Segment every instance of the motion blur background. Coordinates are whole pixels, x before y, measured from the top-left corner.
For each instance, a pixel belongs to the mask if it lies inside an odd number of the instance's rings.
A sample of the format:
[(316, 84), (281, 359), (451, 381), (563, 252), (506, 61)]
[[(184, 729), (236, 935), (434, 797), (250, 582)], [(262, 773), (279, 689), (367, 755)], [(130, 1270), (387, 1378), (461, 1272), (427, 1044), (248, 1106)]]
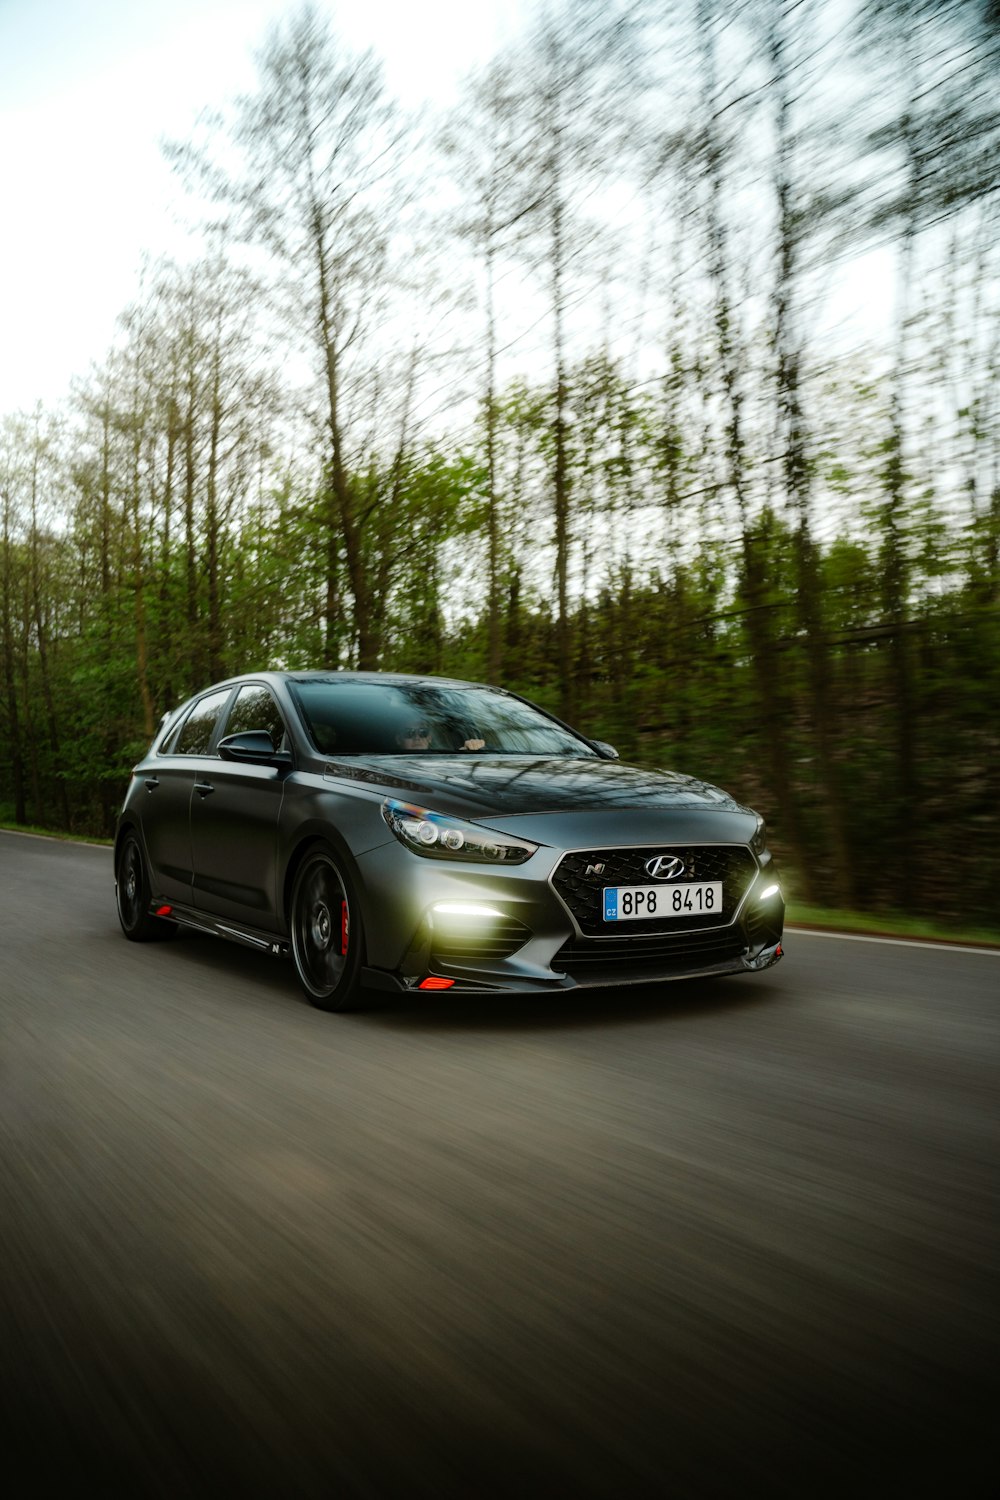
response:
[[(132, 88), (109, 101), (109, 67), (131, 24), (105, 4), (82, 45), (78, 6), (34, 6), (81, 37), (32, 117), (31, 79), (49, 54), (19, 3), (1, 8), (8, 253), (20, 258), (2, 286), (8, 414), (0, 438), (0, 820), (107, 835), (129, 770), (165, 710), (210, 681), (249, 668), (336, 666), (436, 672), (504, 683), (639, 759), (714, 779), (765, 813), (793, 895), (829, 905), (912, 911), (945, 922), (994, 922), (998, 856), (1000, 632), (1000, 199), (1000, 15), (993, 0), (680, 0), (673, 5), (576, 3), (478, 8), (475, 28), (451, 5), (425, 5), (400, 33), (392, 6), (373, 6), (374, 53), (354, 16), (335, 7), (179, 7), (175, 33), (133, 39)], [(92, 250), (119, 261), (147, 185), (141, 164), (109, 178), (104, 160), (82, 158), (66, 115), (61, 174), (24, 170), (38, 119), (69, 98), (82, 139), (93, 111), (125, 152), (132, 104), (151, 89), (166, 102), (156, 128), (161, 241), (132, 252), (121, 299), (64, 393), (42, 377), (80, 334), (68, 309), (99, 306)]]

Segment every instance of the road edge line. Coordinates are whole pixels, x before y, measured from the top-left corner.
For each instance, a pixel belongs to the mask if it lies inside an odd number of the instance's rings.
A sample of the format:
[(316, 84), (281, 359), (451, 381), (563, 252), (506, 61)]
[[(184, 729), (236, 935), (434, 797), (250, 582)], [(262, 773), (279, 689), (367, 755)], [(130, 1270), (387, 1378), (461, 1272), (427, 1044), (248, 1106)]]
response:
[(1000, 947), (976, 946), (949, 940), (933, 940), (848, 933), (828, 929), (793, 926), (786, 925), (786, 932), (798, 935), (824, 937), (834, 939), (928, 949), (940, 952), (946, 951), (979, 954), (1000, 958)]
[(113, 850), (113, 841), (109, 840), (104, 842), (32, 832), (27, 830), (0, 828), (0, 834), (9, 834), (15, 837), (25, 837), (58, 844), (108, 850)]

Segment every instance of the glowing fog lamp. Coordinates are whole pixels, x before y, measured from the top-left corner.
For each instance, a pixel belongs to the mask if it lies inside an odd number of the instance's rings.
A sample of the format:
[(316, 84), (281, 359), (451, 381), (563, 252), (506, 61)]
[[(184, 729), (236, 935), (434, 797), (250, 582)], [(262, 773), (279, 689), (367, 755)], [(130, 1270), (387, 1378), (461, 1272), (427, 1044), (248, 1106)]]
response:
[(432, 910), (435, 915), (444, 916), (475, 917), (500, 918), (503, 914), (489, 905), (473, 902), (441, 902), (433, 905)]

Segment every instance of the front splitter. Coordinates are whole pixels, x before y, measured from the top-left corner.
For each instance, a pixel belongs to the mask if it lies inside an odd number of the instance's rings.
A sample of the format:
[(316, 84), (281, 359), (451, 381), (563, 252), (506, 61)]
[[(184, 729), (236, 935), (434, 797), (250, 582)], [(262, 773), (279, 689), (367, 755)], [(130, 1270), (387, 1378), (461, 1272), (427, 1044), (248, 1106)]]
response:
[[(630, 970), (627, 966), (602, 968), (581, 975), (553, 974), (552, 979), (531, 980), (525, 977), (498, 978), (489, 980), (467, 974), (444, 974), (435, 969), (426, 975), (407, 977), (384, 970), (364, 968), (360, 981), (364, 987), (385, 992), (405, 993), (423, 996), (430, 994), (457, 994), (488, 997), (501, 994), (520, 995), (537, 995), (561, 993), (581, 989), (588, 990), (643, 986), (731, 976), (763, 971), (781, 960), (783, 952), (780, 942), (767, 947), (751, 957), (744, 956), (718, 964), (680, 970), (642, 971)], [(437, 986), (422, 991), (420, 986), (426, 978), (451, 979), (452, 983), (446, 990)]]

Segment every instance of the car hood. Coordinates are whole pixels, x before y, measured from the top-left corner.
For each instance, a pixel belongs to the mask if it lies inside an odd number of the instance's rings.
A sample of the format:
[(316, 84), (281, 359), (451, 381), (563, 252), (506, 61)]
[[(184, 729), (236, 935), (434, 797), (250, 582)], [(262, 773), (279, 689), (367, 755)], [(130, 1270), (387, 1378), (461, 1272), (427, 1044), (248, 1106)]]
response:
[(366, 758), (364, 765), (351, 761), (326, 762), (323, 775), (329, 780), (360, 781), (410, 801), (431, 804), (438, 810), (476, 818), (507, 817), (541, 813), (698, 811), (748, 814), (748, 810), (720, 789), (690, 776), (611, 761), (582, 758), (547, 758), (464, 755), (452, 756)]

